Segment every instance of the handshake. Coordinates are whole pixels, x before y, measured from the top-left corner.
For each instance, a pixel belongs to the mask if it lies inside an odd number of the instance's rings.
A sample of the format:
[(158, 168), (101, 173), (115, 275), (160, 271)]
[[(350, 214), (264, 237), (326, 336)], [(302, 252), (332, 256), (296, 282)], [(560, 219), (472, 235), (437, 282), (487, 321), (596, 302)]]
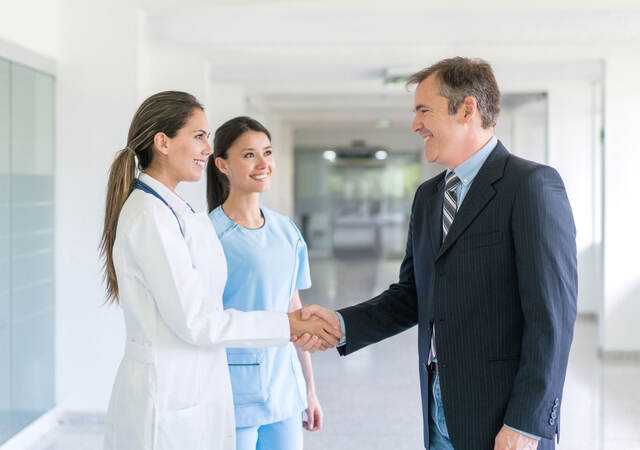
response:
[(318, 305), (305, 306), (295, 311), (288, 313), (291, 337), (291, 340), (299, 349), (313, 353), (318, 350), (326, 350), (330, 348), (334, 348), (344, 336), (341, 331), (339, 316), (334, 312)]

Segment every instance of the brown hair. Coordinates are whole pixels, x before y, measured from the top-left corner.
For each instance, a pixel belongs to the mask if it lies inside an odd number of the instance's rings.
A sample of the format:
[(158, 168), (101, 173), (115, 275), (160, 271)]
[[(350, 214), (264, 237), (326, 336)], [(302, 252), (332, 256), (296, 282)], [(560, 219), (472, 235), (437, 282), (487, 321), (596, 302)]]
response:
[(215, 158), (220, 157), (226, 160), (227, 156), (227, 151), (240, 136), (249, 131), (263, 132), (271, 141), (271, 136), (266, 127), (256, 120), (246, 116), (240, 116), (229, 120), (219, 127), (215, 132), (214, 136), (213, 153), (210, 161), (207, 167), (207, 194), (208, 210), (210, 212), (226, 201), (229, 194), (229, 182), (225, 174), (220, 171), (215, 164)]
[(407, 82), (407, 86), (420, 83), (434, 73), (440, 83), (440, 95), (448, 99), (449, 114), (455, 114), (466, 97), (470, 96), (475, 98), (482, 118), (482, 128), (494, 127), (500, 110), (500, 92), (492, 69), (489, 63), (481, 59), (472, 59), (461, 57), (455, 57), (442, 60), (431, 66), (411, 75)]
[(153, 159), (154, 136), (161, 131), (172, 139), (185, 124), (195, 109), (203, 110), (202, 106), (195, 97), (187, 93), (174, 91), (166, 91), (155, 94), (148, 98), (140, 105), (133, 118), (129, 129), (126, 147), (118, 152), (111, 166), (108, 180), (104, 226), (99, 248), (101, 256), (104, 260), (103, 267), (103, 276), (107, 289), (107, 302), (119, 302), (118, 286), (112, 252), (116, 237), (117, 225), (120, 213), (123, 206), (133, 189), (135, 180), (136, 156), (138, 160), (138, 169), (142, 171), (149, 167)]

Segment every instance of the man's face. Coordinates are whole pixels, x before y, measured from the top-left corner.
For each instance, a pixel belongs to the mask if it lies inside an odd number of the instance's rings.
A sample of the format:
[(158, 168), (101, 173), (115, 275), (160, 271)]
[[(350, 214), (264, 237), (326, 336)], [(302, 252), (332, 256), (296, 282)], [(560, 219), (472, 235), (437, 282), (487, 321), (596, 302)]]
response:
[(440, 81), (433, 74), (417, 85), (414, 96), (414, 111), (415, 115), (412, 126), (412, 130), (420, 135), (424, 141), (426, 159), (430, 162), (437, 162), (451, 168), (449, 163), (453, 160), (465, 126), (459, 120), (460, 111), (464, 108), (459, 108), (458, 114), (448, 114), (448, 100), (439, 94)]

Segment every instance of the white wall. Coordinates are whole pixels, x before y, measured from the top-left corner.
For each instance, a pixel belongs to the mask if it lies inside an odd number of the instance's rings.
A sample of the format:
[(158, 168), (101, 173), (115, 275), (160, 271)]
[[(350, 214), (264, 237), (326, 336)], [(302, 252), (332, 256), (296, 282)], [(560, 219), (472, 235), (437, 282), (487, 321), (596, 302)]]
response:
[(600, 348), (606, 352), (619, 351), (640, 351), (640, 328), (636, 325), (640, 314), (640, 272), (638, 260), (640, 253), (640, 211), (637, 198), (638, 172), (640, 165), (640, 147), (637, 133), (640, 114), (637, 107), (640, 102), (640, 86), (637, 75), (640, 71), (640, 47), (618, 49), (610, 54), (606, 61), (605, 86), (604, 219), (604, 301), (602, 314)]
[[(123, 348), (123, 322), (118, 308), (103, 306), (104, 296), (97, 250), (102, 226), (107, 171), (115, 152), (125, 145), (127, 129), (137, 103), (137, 57), (136, 52), (137, 14), (129, 2), (118, 0), (106, 3), (71, 0), (3, 1), (0, 7), (0, 38), (9, 42), (9, 54), (2, 50), (3, 55), (28, 65), (33, 61), (56, 73), (57, 126), (56, 133), (56, 319), (55, 365), (56, 377), (56, 403), (63, 409), (83, 411), (102, 411), (106, 408), (112, 382)], [(31, 52), (45, 56), (41, 58), (32, 56)]]
[(25, 0), (21, 1), (7, 0), (0, 0), (0, 38), (18, 45), (30, 51), (50, 58), (57, 59), (60, 53), (59, 28), (60, 0)]
[(103, 305), (105, 291), (101, 281), (101, 267), (97, 251), (102, 225), (108, 169), (116, 151), (125, 147), (129, 124), (137, 105), (138, 96), (137, 85), (137, 12), (131, 1), (89, 2), (78, 0), (62, 0), (60, 11), (60, 55), (58, 61), (57, 95), (56, 236), (57, 249), (56, 256), (56, 393), (59, 406), (67, 410), (105, 411), (116, 369), (124, 349), (124, 326), (119, 307)]

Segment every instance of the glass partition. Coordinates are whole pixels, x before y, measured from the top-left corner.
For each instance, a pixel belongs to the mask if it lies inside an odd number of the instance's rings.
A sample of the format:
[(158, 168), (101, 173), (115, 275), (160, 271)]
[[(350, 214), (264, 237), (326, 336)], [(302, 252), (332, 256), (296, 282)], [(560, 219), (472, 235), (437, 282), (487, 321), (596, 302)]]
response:
[(11, 314), (9, 288), (10, 290), (10, 266), (9, 262), (10, 256), (9, 238), (10, 226), (10, 192), (9, 187), (10, 155), (10, 65), (8, 61), (0, 59), (0, 443), (4, 442), (9, 435), (11, 419), (10, 398), (10, 350), (11, 346), (10, 335), (10, 318)]
[[(55, 82), (53, 77), (30, 68), (6, 61), (0, 67), (0, 115), (4, 114), (0, 123), (7, 129), (0, 133), (0, 173), (1, 179), (0, 200), (3, 210), (0, 216), (0, 288), (0, 357), (2, 361), (0, 368), (0, 405), (2, 412), (0, 427), (0, 444), (54, 406), (54, 196)], [(6, 80), (2, 89), (3, 73)]]

